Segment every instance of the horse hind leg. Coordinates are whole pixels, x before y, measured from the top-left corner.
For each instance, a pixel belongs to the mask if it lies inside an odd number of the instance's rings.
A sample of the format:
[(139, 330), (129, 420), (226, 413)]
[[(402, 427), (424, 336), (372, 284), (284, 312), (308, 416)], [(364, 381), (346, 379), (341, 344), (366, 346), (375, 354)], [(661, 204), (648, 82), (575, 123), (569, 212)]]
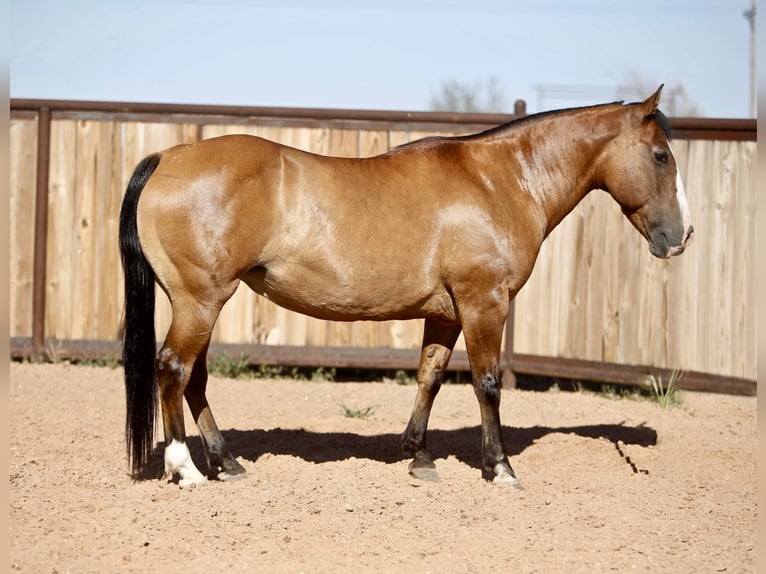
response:
[(246, 471), (233, 455), (226, 444), (215, 421), (205, 394), (208, 376), (206, 360), (207, 344), (202, 352), (198, 355), (188, 384), (184, 393), (194, 419), (199, 431), (209, 468), (208, 477), (224, 481), (230, 481), (246, 477)]
[(183, 401), (183, 391), (188, 381), (193, 362), (185, 358), (187, 352), (168, 338), (158, 354), (155, 363), (158, 381), (165, 439), (165, 449), (164, 456), (166, 480), (173, 480), (177, 474), (179, 478), (179, 485), (183, 488), (205, 483), (206, 479), (194, 464), (188, 447), (184, 424)]
[[(193, 462), (187, 443), (184, 420), (183, 401), (190, 383), (194, 382), (188, 393), (193, 397), (192, 403), (198, 410), (194, 412), (195, 420), (207, 421), (208, 415), (203, 416), (198, 390), (200, 386), (199, 364), (204, 363), (204, 357), (221, 305), (204, 306), (195, 303), (194, 306), (173, 304), (173, 316), (167, 336), (155, 362), (162, 413), (165, 442), (165, 478), (172, 480), (178, 475), (181, 488), (204, 484), (207, 480)], [(205, 404), (203, 391), (202, 398)]]

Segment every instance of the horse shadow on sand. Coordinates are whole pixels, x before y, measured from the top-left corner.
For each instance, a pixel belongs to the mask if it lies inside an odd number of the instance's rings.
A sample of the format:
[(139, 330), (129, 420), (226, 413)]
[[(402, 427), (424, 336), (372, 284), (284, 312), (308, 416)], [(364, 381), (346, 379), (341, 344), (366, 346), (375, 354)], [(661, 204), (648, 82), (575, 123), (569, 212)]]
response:
[[(255, 462), (265, 454), (294, 456), (311, 463), (339, 462), (350, 458), (366, 459), (389, 464), (409, 460), (401, 451), (399, 434), (364, 435), (346, 432), (320, 432), (301, 429), (267, 429), (238, 430), (232, 429), (221, 432), (234, 455)], [(648, 474), (647, 470), (637, 468), (623, 450), (624, 445), (648, 446), (657, 444), (657, 431), (644, 425), (630, 426), (615, 424), (551, 427), (535, 426), (527, 428), (503, 426), (503, 433), (508, 457), (516, 456), (545, 436), (556, 433), (567, 434), (594, 439), (605, 439), (614, 445), (616, 452), (634, 472)], [(428, 429), (429, 451), (435, 461), (451, 456), (477, 470), (481, 470), (481, 427), (477, 425), (453, 430)], [(164, 445), (161, 441), (157, 446), (145, 469), (137, 479), (150, 479), (162, 475)], [(190, 437), (189, 446), (193, 459), (200, 469), (206, 469), (201, 441), (196, 437)]]

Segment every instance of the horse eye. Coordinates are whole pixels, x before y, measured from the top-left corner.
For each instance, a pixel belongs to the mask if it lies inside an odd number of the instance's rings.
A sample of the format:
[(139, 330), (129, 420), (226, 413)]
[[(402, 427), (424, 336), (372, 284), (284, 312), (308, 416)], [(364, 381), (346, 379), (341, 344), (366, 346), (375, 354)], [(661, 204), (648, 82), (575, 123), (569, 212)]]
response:
[(657, 151), (655, 152), (654, 153), (654, 159), (659, 163), (663, 164), (667, 164), (669, 157), (667, 152), (665, 151)]

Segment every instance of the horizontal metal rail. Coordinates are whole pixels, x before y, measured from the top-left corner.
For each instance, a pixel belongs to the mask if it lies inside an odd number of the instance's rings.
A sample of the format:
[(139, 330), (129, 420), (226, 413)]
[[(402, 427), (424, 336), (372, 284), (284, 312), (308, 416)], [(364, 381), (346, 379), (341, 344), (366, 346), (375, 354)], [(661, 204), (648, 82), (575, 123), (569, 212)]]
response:
[[(155, 121), (194, 123), (249, 123), (256, 122), (274, 125), (337, 125), (383, 127), (403, 129), (416, 126), (449, 126), (465, 131), (495, 126), (526, 115), (526, 103), (522, 100), (515, 101), (514, 114), (413, 111), (396, 111), (345, 109), (179, 104), (23, 99), (10, 99), (11, 117), (34, 116), (41, 109), (49, 109), (55, 118), (66, 118), (104, 120)], [(757, 121), (752, 119), (683, 117), (669, 119), (675, 139), (757, 140)]]
[[(355, 348), (351, 347), (316, 347), (226, 344), (211, 344), (208, 354), (210, 360), (224, 355), (236, 361), (244, 361), (250, 366), (273, 365), (297, 367), (351, 368), (381, 370), (416, 370), (420, 359), (420, 349)], [(668, 381), (672, 370), (641, 365), (630, 365), (513, 353), (510, 364), (502, 367), (515, 375), (526, 375), (647, 388), (649, 375)], [(118, 341), (62, 340), (48, 339), (45, 345), (46, 358), (51, 361), (76, 360), (102, 360), (121, 361), (121, 345)], [(678, 382), (678, 388), (685, 390), (751, 396), (756, 396), (756, 381), (687, 370)], [(11, 338), (11, 359), (18, 360), (30, 358), (35, 353), (31, 338)], [(455, 351), (449, 363), (449, 371), (470, 371), (470, 365), (465, 351)]]

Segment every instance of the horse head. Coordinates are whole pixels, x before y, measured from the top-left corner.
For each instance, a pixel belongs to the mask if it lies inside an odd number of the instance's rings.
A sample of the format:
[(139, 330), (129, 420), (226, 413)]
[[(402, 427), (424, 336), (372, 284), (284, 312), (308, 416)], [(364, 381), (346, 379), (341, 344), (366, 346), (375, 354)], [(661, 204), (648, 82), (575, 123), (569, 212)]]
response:
[(602, 177), (605, 188), (620, 205), (623, 212), (632, 224), (648, 241), (650, 252), (658, 258), (668, 258), (682, 253), (691, 241), (694, 231), (684, 188), (669, 142), (669, 125), (667, 119), (658, 108), (662, 86), (644, 102), (625, 106), (623, 116), (625, 123), (619, 133), (604, 150)]

